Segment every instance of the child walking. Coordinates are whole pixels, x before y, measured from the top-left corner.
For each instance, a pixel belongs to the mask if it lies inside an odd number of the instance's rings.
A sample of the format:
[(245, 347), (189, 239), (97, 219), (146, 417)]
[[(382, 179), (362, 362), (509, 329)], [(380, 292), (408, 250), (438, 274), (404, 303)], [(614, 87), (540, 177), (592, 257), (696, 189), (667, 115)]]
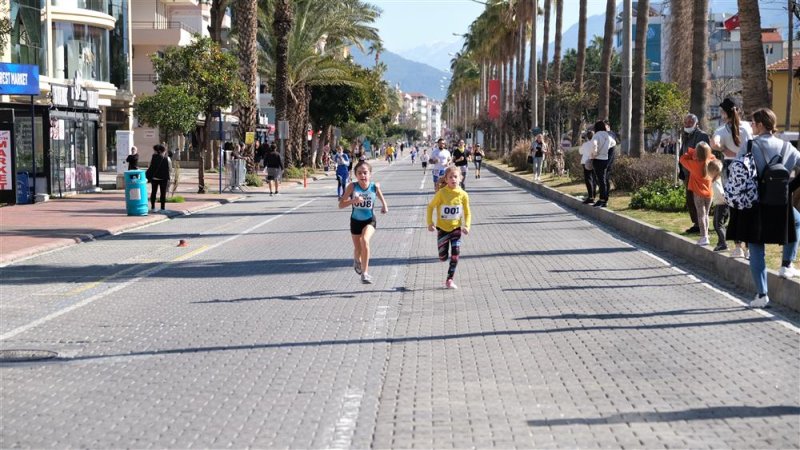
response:
[(724, 199), (724, 192), (721, 175), (723, 167), (722, 162), (716, 159), (709, 161), (707, 168), (707, 172), (712, 181), (712, 206), (714, 207), (713, 222), (714, 228), (718, 238), (718, 244), (715, 246), (714, 251), (724, 251), (728, 249), (726, 241), (726, 229), (730, 214), (729, 208)]
[(427, 151), (427, 149), (423, 149), (423, 152), (421, 156), (421, 164), (423, 171), (423, 173), (425, 173), (427, 168), (430, 157), (430, 156)]
[(702, 246), (709, 245), (708, 232), (708, 219), (712, 196), (712, 192), (711, 179), (708, 173), (708, 162), (715, 159), (711, 152), (710, 146), (704, 142), (700, 142), (695, 149), (689, 148), (687, 152), (680, 157), (680, 163), (689, 173), (688, 189), (692, 192), (694, 199), (694, 203), (697, 213), (698, 223), (700, 230), (700, 238), (696, 244)]
[(351, 236), (354, 247), (354, 271), (361, 276), (361, 281), (365, 284), (372, 284), (372, 277), (368, 274), (370, 253), (370, 240), (375, 231), (376, 225), (376, 220), (373, 209), (376, 198), (380, 200), (382, 205), (381, 213), (388, 213), (388, 206), (385, 200), (379, 184), (371, 181), (372, 168), (369, 163), (361, 160), (355, 167), (356, 182), (349, 184), (346, 188), (344, 194), (339, 200), (339, 209), (348, 206), (352, 206), (350, 225)]
[[(427, 208), (426, 220), (429, 231), (437, 230), (437, 243), (440, 262), (450, 259), (445, 285), (446, 289), (458, 289), (453, 280), (460, 253), (461, 241), (461, 234), (468, 235), (471, 221), (471, 215), (469, 205), (469, 196), (459, 185), (462, 176), (459, 167), (451, 166), (446, 169), (444, 174), (439, 181), (439, 188)], [(436, 224), (434, 227), (433, 213), (436, 209)]]

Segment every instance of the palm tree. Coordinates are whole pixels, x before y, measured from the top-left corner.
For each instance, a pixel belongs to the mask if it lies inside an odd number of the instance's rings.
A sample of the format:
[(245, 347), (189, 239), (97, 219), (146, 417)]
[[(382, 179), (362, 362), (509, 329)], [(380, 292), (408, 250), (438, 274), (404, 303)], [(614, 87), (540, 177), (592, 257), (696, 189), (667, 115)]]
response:
[(598, 113), (600, 119), (608, 119), (609, 115), (610, 83), (613, 37), (614, 39), (615, 0), (607, 0), (606, 9), (605, 23), (601, 61), (601, 80), (599, 84)]
[[(255, 132), (258, 116), (257, 97), (258, 93), (257, 78), (258, 54), (257, 50), (258, 10), (257, 0), (239, 0), (235, 3), (236, 11), (236, 26), (238, 33), (238, 53), (242, 78), (248, 88), (248, 101), (239, 106), (239, 127), (241, 134), (248, 132)], [(249, 161), (251, 171), (254, 167), (252, 163), (253, 147), (248, 147), (245, 151), (245, 155)]]
[(546, 100), (548, 89), (548, 69), (549, 47), (550, 20), (551, 12), (551, 5), (553, 0), (544, 0), (544, 24), (542, 50), (541, 69), (541, 82), (543, 86), (542, 92), (540, 95), (541, 102), (540, 117), (539, 123), (543, 129), (545, 128), (546, 106)]
[(685, 92), (691, 89), (691, 73), (689, 69), (692, 64), (692, 43), (693, 37), (692, 28), (686, 25), (692, 22), (694, 0), (670, 0), (670, 11), (668, 15), (669, 41), (666, 62), (669, 81), (676, 83), (681, 90)]
[[(586, 53), (586, 38), (587, 16), (587, 0), (580, 0), (579, 17), (578, 48), (574, 88), (578, 98), (582, 98), (583, 90), (584, 73)], [(580, 100), (575, 107), (573, 112), (572, 129), (572, 142), (577, 143), (579, 139), (583, 108)]]
[(690, 112), (694, 113), (699, 119), (698, 127), (705, 128), (705, 122), (707, 99), (707, 77), (708, 33), (708, 0), (695, 0), (692, 26), (693, 30), (692, 60), (690, 102)]
[(768, 87), (766, 73), (766, 64), (761, 34), (759, 3), (749, 0), (738, 0), (741, 34), (742, 70), (743, 104), (745, 112), (751, 112), (759, 108), (771, 106), (771, 97)]
[(215, 43), (221, 44), (222, 40), (221, 36), (222, 30), (222, 23), (224, 19), (226, 10), (230, 1), (231, 0), (212, 0), (209, 12), (210, 14), (210, 23), (207, 27), (211, 38)]
[[(273, 101), (275, 106), (276, 118), (276, 124), (286, 120), (286, 110), (287, 106), (289, 77), (288, 68), (289, 35), (292, 29), (293, 19), (293, 14), (291, 0), (275, 0), (272, 27), (275, 39), (275, 88), (273, 92)], [(285, 157), (284, 147), (281, 145), (281, 156), (288, 165), (289, 161)], [(286, 136), (278, 136), (282, 138), (286, 138)]]
[(561, 138), (560, 104), (561, 64), (562, 27), (563, 17), (563, 12), (564, 0), (554, 0), (556, 3), (556, 16), (554, 42), (553, 69), (553, 84), (554, 110), (559, 118), (555, 122), (555, 136), (556, 142), (560, 142)]
[(531, 17), (530, 51), (529, 82), (528, 90), (530, 109), (530, 124), (531, 128), (539, 126), (538, 119), (538, 71), (536, 66), (537, 62), (537, 36), (538, 0), (532, 0)]
[(646, 76), (646, 48), (649, 17), (649, 0), (639, 0), (636, 15), (636, 28), (635, 45), (633, 59), (633, 72), (631, 106), (631, 120), (629, 154), (633, 157), (639, 157), (644, 143), (645, 86)]

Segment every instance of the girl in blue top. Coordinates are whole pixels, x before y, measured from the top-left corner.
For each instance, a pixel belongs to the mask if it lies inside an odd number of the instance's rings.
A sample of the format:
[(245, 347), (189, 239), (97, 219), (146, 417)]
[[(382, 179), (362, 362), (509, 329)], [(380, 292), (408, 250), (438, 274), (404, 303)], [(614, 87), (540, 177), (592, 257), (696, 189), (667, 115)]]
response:
[(349, 168), (351, 163), (349, 155), (343, 152), (342, 146), (338, 145), (336, 149), (337, 151), (334, 158), (334, 162), (336, 165), (337, 189), (337, 197), (341, 200), (349, 179)]
[(363, 161), (356, 164), (355, 171), (357, 182), (349, 184), (346, 188), (344, 194), (339, 201), (339, 208), (352, 207), (350, 224), (351, 236), (354, 247), (354, 269), (356, 273), (361, 275), (362, 282), (366, 284), (372, 284), (372, 279), (368, 272), (370, 252), (369, 242), (376, 229), (376, 220), (373, 209), (376, 198), (380, 200), (382, 205), (381, 213), (388, 213), (388, 206), (381, 191), (380, 184), (371, 182), (372, 166), (368, 163)]

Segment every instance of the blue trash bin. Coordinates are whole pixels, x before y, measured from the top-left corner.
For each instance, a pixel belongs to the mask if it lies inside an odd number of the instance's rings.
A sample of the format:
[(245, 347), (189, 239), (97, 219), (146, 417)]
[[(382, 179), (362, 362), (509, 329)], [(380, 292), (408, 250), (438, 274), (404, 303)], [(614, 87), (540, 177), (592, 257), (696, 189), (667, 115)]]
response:
[(124, 171), (126, 209), (128, 215), (135, 216), (143, 216), (148, 214), (147, 182), (144, 170)]
[(16, 204), (27, 204), (31, 203), (32, 196), (31, 189), (30, 177), (29, 172), (17, 172), (16, 177)]

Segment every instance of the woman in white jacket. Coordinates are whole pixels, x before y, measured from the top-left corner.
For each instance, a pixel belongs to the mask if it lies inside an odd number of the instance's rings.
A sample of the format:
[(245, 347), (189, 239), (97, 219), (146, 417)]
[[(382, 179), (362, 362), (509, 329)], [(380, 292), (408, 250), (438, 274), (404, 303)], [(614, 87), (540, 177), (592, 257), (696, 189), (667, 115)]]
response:
[(594, 126), (594, 136), (592, 140), (597, 145), (596, 154), (592, 161), (593, 169), (599, 189), (599, 200), (596, 201), (593, 206), (598, 207), (606, 207), (608, 202), (609, 194), (608, 172), (609, 164), (609, 150), (616, 146), (617, 143), (613, 136), (609, 133), (608, 126), (605, 121), (597, 121)]

